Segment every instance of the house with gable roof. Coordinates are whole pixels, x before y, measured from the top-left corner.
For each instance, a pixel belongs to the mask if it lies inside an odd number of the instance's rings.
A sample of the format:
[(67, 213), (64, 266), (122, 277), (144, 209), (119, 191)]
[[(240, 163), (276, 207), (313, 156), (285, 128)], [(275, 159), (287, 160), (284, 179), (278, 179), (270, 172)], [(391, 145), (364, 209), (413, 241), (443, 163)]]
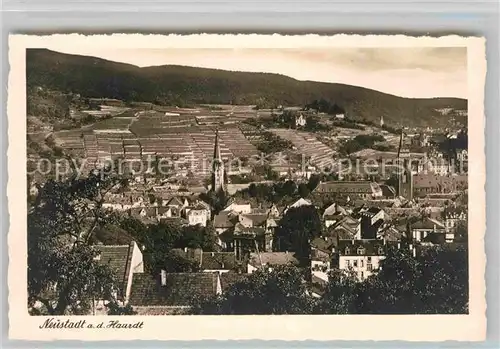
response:
[(382, 190), (379, 184), (375, 182), (365, 181), (330, 181), (328, 182), (322, 182), (317, 185), (317, 187), (312, 191), (317, 194), (334, 194), (339, 196), (368, 199), (382, 198), (383, 194)]
[[(135, 241), (133, 241), (128, 245), (100, 245), (96, 246), (99, 252), (96, 258), (101, 265), (108, 265), (113, 272), (118, 283), (118, 293), (116, 296), (117, 300), (122, 304), (127, 304), (131, 293), (134, 277), (144, 273), (144, 265), (142, 252)], [(97, 300), (94, 303), (94, 314), (106, 314), (107, 312), (105, 301)]]
[[(339, 240), (335, 253), (334, 262), (334, 266), (341, 270), (353, 272), (360, 281), (364, 280), (380, 270), (381, 262), (387, 254), (388, 248), (406, 248), (399, 242), (388, 242), (384, 240), (376, 239), (362, 239), (360, 240), (352, 239), (350, 240)], [(408, 247), (415, 257), (416, 251), (415, 246), (409, 245)]]
[(200, 225), (205, 227), (210, 219), (210, 210), (200, 204), (192, 206), (188, 206), (184, 208), (184, 215), (189, 225)]
[(327, 236), (319, 237), (314, 239), (310, 242), (311, 250), (311, 272), (312, 276), (324, 281), (328, 281), (328, 274), (331, 269), (332, 263), (333, 253), (335, 249), (337, 242), (337, 238), (331, 238)]
[[(419, 242), (434, 238), (431, 236), (442, 235), (444, 237), (446, 230), (444, 224), (436, 220), (427, 217), (415, 223), (411, 224), (411, 233), (414, 240)], [(441, 239), (440, 236), (436, 238)]]
[(129, 303), (139, 315), (166, 315), (188, 313), (193, 300), (199, 298), (210, 297), (222, 294), (222, 287), (219, 273), (206, 272), (192, 273), (168, 273), (163, 270), (156, 277), (146, 274), (138, 274), (136, 277), (132, 286)]
[(283, 210), (283, 214), (286, 214), (287, 211), (292, 208), (296, 208), (304, 206), (313, 206), (312, 202), (309, 200), (302, 198), (300, 198), (292, 204), (286, 207), (284, 211)]
[(289, 252), (262, 252), (260, 253), (251, 253), (248, 261), (247, 268), (247, 273), (251, 274), (255, 271), (261, 268), (267, 268), (271, 271), (273, 266), (280, 265), (298, 265), (299, 263), (297, 259), (293, 253)]
[(444, 218), (444, 222), (447, 233), (448, 232), (452, 231), (456, 226), (458, 222), (467, 220), (467, 209), (464, 207), (459, 207), (452, 206), (445, 208), (443, 212), (442, 213), (442, 217)]

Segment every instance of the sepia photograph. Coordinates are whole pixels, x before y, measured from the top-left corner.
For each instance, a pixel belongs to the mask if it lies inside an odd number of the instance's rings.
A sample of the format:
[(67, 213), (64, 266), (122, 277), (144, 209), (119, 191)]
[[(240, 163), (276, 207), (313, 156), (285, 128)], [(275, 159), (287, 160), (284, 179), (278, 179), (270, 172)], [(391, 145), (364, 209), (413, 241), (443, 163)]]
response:
[[(477, 178), (476, 192), (484, 171), (484, 153), (474, 163), (471, 143), (482, 153), (484, 138), (476, 138), (485, 116), (471, 113), (470, 53), (466, 44), (392, 45), (336, 45), (181, 47), (102, 45), (87, 37), (83, 45), (60, 40), (40, 41), (24, 50), (25, 147), (15, 155), (25, 161), (26, 192), (15, 193), (25, 206), (24, 262), (27, 266), (23, 297), (29, 317), (38, 321), (40, 329), (79, 328), (83, 317), (117, 316), (104, 320), (107, 328), (141, 328), (149, 317), (201, 318), (205, 315), (229, 316), (261, 315), (312, 315), (319, 323), (324, 315), (468, 315), (471, 311), (471, 257), (484, 258), (484, 217), (469, 207), (471, 178)], [(484, 211), (484, 192), (474, 204)], [(469, 126), (478, 120), (469, 140)], [(485, 286), (476, 284), (483, 299)]]

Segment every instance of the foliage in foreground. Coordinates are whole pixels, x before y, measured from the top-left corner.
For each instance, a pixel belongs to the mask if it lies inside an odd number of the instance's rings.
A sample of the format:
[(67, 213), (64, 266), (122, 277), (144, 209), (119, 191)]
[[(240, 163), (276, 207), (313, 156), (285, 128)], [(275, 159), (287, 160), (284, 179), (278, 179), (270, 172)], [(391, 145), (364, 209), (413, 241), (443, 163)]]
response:
[(119, 292), (112, 271), (108, 265), (99, 263), (96, 259), (98, 252), (92, 245), (95, 232), (107, 222), (112, 220), (113, 216), (102, 209), (103, 198), (106, 192), (112, 189), (118, 182), (113, 177), (99, 173), (84, 179), (73, 179), (63, 182), (48, 181), (41, 189), (28, 214), (28, 304), (31, 309), (37, 304), (43, 304), (44, 311), (50, 315), (77, 314), (84, 314), (89, 311), (94, 300), (114, 301)]
[(430, 249), (418, 257), (413, 257), (408, 251), (392, 250), (383, 262), (379, 273), (362, 282), (356, 280), (354, 274), (337, 271), (331, 271), (328, 284), (324, 287), (322, 298), (314, 298), (303, 280), (305, 276), (301, 269), (291, 266), (277, 266), (270, 270), (259, 270), (234, 285), (222, 296), (195, 300), (192, 313), (200, 314), (380, 314), (468, 314), (468, 293), (467, 250), (462, 248), (455, 249), (438, 247)]

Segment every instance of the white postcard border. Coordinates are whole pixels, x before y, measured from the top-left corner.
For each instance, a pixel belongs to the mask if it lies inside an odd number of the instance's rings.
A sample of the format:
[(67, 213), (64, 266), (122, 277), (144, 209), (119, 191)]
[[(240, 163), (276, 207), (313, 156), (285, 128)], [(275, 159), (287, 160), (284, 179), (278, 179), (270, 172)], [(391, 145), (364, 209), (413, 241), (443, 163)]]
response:
[[(7, 191), (10, 225), (8, 240), (9, 262), (8, 276), (9, 296), (9, 339), (42, 340), (194, 340), (225, 339), (242, 340), (252, 339), (271, 340), (337, 340), (480, 341), (486, 338), (485, 264), (484, 237), (486, 228), (485, 201), (485, 185), (484, 92), (486, 69), (485, 40), (480, 38), (452, 36), (437, 38), (424, 37), (340, 35), (330, 36), (308, 35), (302, 36), (260, 35), (222, 35), (208, 34), (167, 36), (128, 34), (88, 36), (74, 34), (45, 36), (11, 35), (9, 39), (9, 59), (10, 69), (8, 89), (8, 180)], [(108, 47), (136, 48), (145, 47), (195, 48), (278, 47), (286, 48), (343, 46), (362, 47), (466, 46), (468, 51), (469, 161), (469, 262), (469, 275), (470, 311), (468, 315), (360, 315), (230, 316), (128, 316), (127, 322), (144, 321), (143, 329), (128, 330), (118, 329), (40, 329), (39, 327), (48, 317), (29, 316), (27, 307), (26, 196), (26, 132), (25, 49), (35, 47), (46, 47), (48, 43), (68, 46), (89, 45)], [(79, 316), (60, 319), (84, 320), (93, 323), (118, 319), (125, 321), (124, 317), (98, 316)]]

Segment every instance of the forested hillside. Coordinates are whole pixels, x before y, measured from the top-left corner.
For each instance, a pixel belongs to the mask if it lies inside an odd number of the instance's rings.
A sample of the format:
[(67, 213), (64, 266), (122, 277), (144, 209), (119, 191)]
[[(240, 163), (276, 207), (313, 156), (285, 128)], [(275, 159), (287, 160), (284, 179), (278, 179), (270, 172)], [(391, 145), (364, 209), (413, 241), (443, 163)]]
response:
[(411, 99), (395, 96), (364, 88), (349, 85), (296, 80), (282, 75), (262, 73), (234, 72), (219, 70), (178, 66), (161, 66), (141, 68), (131, 65), (91, 57), (63, 54), (43, 49), (28, 49), (27, 54), (27, 87), (41, 86), (53, 90), (76, 93), (89, 97), (115, 98), (127, 101), (143, 101), (154, 102), (158, 104), (183, 106), (204, 103), (256, 104), (262, 107), (273, 107), (279, 105), (303, 106), (316, 99), (322, 98), (338, 105), (353, 119), (359, 120), (363, 119), (377, 121), (382, 115), (386, 124), (413, 126), (442, 125), (449, 116), (443, 116), (437, 109), (450, 108), (457, 110), (467, 110), (467, 100), (455, 98)]

